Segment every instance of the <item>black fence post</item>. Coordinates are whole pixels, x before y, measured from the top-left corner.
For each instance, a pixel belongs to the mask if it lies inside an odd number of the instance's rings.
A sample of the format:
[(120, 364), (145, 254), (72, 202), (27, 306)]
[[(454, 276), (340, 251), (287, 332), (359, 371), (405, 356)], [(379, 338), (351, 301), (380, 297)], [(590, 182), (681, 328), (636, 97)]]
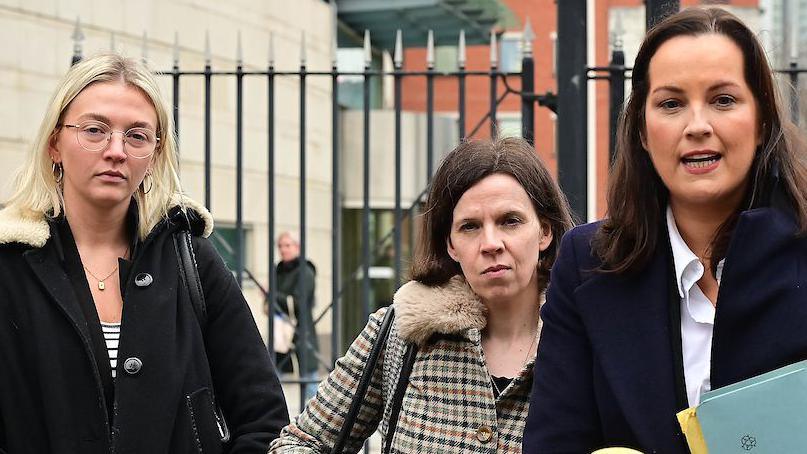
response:
[(274, 347), (274, 309), (276, 301), (277, 287), (277, 270), (275, 264), (275, 146), (275, 80), (274, 35), (270, 32), (269, 41), (269, 52), (267, 78), (267, 187), (268, 194), (267, 205), (268, 218), (267, 223), (268, 232), (267, 261), (269, 274), (267, 300), (268, 327), (267, 332), (267, 348), (276, 365), (277, 357)]
[(212, 110), (211, 101), (212, 75), (212, 55), (209, 36), (209, 31), (206, 31), (205, 38), (205, 56), (204, 79), (204, 122), (205, 126), (204, 137), (204, 189), (205, 207), (211, 211), (211, 189), (212, 179), (211, 170), (212, 166), (211, 159), (211, 114)]
[(612, 54), (611, 63), (609, 67), (609, 84), (610, 88), (609, 105), (609, 165), (613, 164), (616, 151), (617, 129), (620, 116), (623, 108), (625, 93), (625, 56), (620, 42), (616, 40)]
[(568, 198), (573, 211), (581, 222), (587, 219), (587, 31), (586, 23), (587, 0), (564, 0), (558, 3), (558, 55), (564, 56), (558, 59), (557, 80), (559, 101), (557, 106), (558, 120), (557, 130), (558, 144), (558, 177), (560, 185)]
[(465, 119), (466, 115), (466, 57), (465, 34), (464, 30), (460, 31), (458, 46), (458, 56), (457, 60), (458, 68), (458, 114), (459, 118), (458, 122), (459, 130), (458, 128), (459, 142), (465, 141), (466, 131)]
[(172, 87), (173, 94), (172, 98), (173, 116), (175, 133), (177, 142), (179, 141), (180, 130), (179, 123), (179, 113), (180, 91), (180, 75), (179, 60), (180, 56), (178, 32), (175, 32), (174, 46), (173, 50)]
[(332, 310), (331, 358), (333, 364), (340, 357), (341, 343), (341, 310), (340, 285), (341, 279), (340, 266), (341, 220), (340, 197), (340, 167), (339, 144), (340, 137), (339, 132), (339, 104), (338, 100), (339, 94), (338, 71), (336, 55), (336, 35), (334, 31), (333, 40), (333, 57), (331, 73), (332, 98), (331, 102), (332, 114), (332, 138), (332, 226), (332, 246), (331, 250), (332, 256), (331, 264), (332, 268), (331, 290)]
[(490, 96), (489, 104), (490, 132), (490, 136), (491, 140), (495, 140), (498, 134), (497, 113), (497, 103), (498, 91), (497, 87), (498, 69), (497, 42), (495, 30), (491, 30), (490, 35)]
[(645, 0), (646, 14), (646, 29), (649, 30), (653, 26), (668, 16), (674, 14), (680, 10), (680, 0)]
[(237, 41), (236, 93), (236, 176), (235, 180), (236, 186), (236, 228), (237, 238), (236, 261), (236, 280), (239, 287), (242, 287), (244, 270), (244, 255), (245, 249), (244, 244), (243, 209), (242, 202), (243, 204), (243, 81), (244, 77), (242, 56), (241, 35), (239, 31)]
[(790, 64), (790, 81), (793, 93), (790, 100), (791, 119), (794, 124), (798, 126), (800, 117), (799, 107), (799, 70), (797, 61), (793, 60)]
[(370, 41), (370, 32), (366, 30), (364, 36), (364, 50), (365, 64), (363, 78), (363, 118), (364, 122), (363, 141), (363, 200), (362, 223), (362, 297), (363, 319), (367, 319), (371, 311), (371, 291), (369, 269), (371, 264), (370, 233), (370, 145), (370, 74), (372, 62), (372, 53)]
[(522, 137), (531, 144), (534, 145), (535, 107), (535, 90), (534, 61), (532, 47), (533, 34), (531, 24), (527, 22), (524, 29), (523, 36), (523, 49), (521, 73), (521, 88), (522, 92), (521, 103), (521, 107)]
[(396, 33), (396, 37), (394, 55), (394, 83), (395, 139), (395, 183), (394, 206), (394, 274), (395, 284), (394, 286), (396, 290), (401, 284), (402, 250), (402, 227), (403, 221), (401, 203), (401, 178), (402, 152), (401, 148), (402, 134), (402, 83), (403, 57), (402, 32), (399, 28)]
[[(307, 265), (307, 244), (306, 188), (307, 184), (306, 159), (307, 155), (306, 144), (306, 103), (307, 99), (306, 88), (307, 71), (306, 66), (306, 49), (305, 32), (303, 31), (301, 36), (300, 67), (299, 71), (300, 83), (299, 101), (300, 105), (299, 118), (300, 138), (299, 145), (300, 149), (299, 162), (299, 191), (300, 221), (299, 234), (300, 246), (298, 283), (296, 291), (299, 296), (297, 303), (300, 307), (301, 314), (311, 314), (313, 310), (309, 305), (310, 301), (304, 297), (306, 286), (311, 284), (302, 276), (305, 276), (304, 270)], [(315, 353), (312, 348), (304, 348), (302, 353), (299, 346), (297, 350), (303, 354), (298, 356), (299, 374), (301, 379), (300, 390), (300, 409), (305, 407), (305, 391), (310, 379), (308, 368), (311, 362), (316, 360), (312, 357)], [(298, 319), (298, 334), (301, 330), (306, 335), (314, 332), (313, 325), (313, 320), (307, 315)], [(306, 339), (302, 336), (298, 336), (298, 344), (309, 343), (315, 345), (315, 339)]]
[(427, 161), (426, 166), (427, 172), (426, 179), (428, 185), (430, 183), (433, 175), (434, 153), (434, 142), (433, 138), (434, 132), (434, 98), (435, 60), (433, 31), (429, 29), (427, 41), (427, 69), (426, 82), (427, 86), (426, 109), (426, 141)]

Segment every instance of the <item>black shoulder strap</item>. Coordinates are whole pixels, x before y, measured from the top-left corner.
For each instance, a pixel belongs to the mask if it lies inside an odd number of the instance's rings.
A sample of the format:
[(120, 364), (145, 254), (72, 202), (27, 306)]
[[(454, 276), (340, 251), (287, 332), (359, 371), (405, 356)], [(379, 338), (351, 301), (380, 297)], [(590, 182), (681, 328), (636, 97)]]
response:
[(381, 324), (376, 340), (371, 350), (358, 385), (353, 399), (340, 431), (331, 451), (332, 454), (341, 454), (349, 437), (358, 415), (359, 411), (367, 393), (379, 357), (384, 348), (391, 329), (392, 323), (394, 319), (394, 309), (391, 305), (386, 312)]
[(401, 408), (404, 395), (409, 383), (409, 380), (418, 349), (416, 344), (409, 343), (406, 350), (403, 363), (393, 396), (392, 405), (383, 453), (387, 454), (391, 452), (391, 447), (394, 434), (397, 426), (398, 418)]
[(206, 305), (199, 275), (196, 261), (192, 246), (190, 232), (183, 230), (179, 230), (173, 234), (175, 248), (179, 264), (180, 274), (180, 278), (188, 291), (196, 315), (203, 332), (206, 325), (207, 316), (206, 311)]
[[(205, 330), (207, 318), (206, 305), (196, 260), (192, 245), (192, 237), (190, 232), (185, 230), (178, 230), (173, 236), (180, 272), (180, 278), (188, 291), (194, 311), (203, 334)], [(230, 440), (231, 435), (222, 410), (215, 397), (215, 389), (211, 383), (210, 389), (214, 407), (214, 412), (221, 442), (225, 443)]]

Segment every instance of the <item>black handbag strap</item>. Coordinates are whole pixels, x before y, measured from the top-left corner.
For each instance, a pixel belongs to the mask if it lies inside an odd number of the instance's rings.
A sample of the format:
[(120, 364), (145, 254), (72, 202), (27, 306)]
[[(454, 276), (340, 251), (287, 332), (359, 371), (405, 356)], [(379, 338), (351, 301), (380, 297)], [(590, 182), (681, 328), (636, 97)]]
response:
[(199, 275), (195, 256), (193, 251), (190, 232), (183, 230), (179, 230), (173, 234), (175, 248), (179, 262), (180, 278), (188, 291), (195, 312), (200, 326), (203, 333), (206, 326), (207, 317), (205, 300)]
[(391, 305), (386, 312), (379, 329), (379, 332), (368, 357), (353, 399), (340, 431), (331, 450), (331, 454), (341, 454), (348, 439), (355, 423), (360, 409), (366, 395), (380, 355), (384, 348), (391, 329), (392, 323), (394, 319), (394, 309)]
[[(183, 284), (188, 291), (193, 308), (203, 335), (205, 331), (207, 319), (206, 305), (204, 294), (192, 245), (192, 237), (190, 232), (185, 230), (178, 230), (173, 236), (175, 249), (179, 263), (180, 277)], [(231, 435), (222, 410), (216, 401), (215, 390), (211, 384), (210, 389), (213, 402), (214, 413), (221, 442), (226, 443), (230, 440)]]
[(409, 343), (406, 350), (403, 363), (393, 396), (392, 406), (390, 415), (383, 454), (389, 454), (391, 450), (392, 440), (395, 433), (404, 395), (409, 383), (409, 379), (418, 350), (417, 345), (413, 343)]

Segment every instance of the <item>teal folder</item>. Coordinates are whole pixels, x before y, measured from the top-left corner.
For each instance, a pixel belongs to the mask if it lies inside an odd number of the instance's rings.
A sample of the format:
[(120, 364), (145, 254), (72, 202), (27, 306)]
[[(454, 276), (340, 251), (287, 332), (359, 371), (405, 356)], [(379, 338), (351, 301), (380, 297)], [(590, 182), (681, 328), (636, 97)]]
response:
[(703, 394), (696, 411), (710, 454), (735, 453), (751, 454), (784, 453), (807, 453), (807, 360), (806, 360)]

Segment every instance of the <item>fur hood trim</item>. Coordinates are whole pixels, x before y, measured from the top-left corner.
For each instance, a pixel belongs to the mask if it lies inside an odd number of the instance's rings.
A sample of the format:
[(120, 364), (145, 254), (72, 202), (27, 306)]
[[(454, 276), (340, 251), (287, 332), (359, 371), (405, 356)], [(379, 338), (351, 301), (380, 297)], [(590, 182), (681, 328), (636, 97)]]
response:
[(214, 226), (214, 220), (211, 213), (200, 203), (186, 196), (177, 194), (172, 199), (171, 204), (171, 208), (184, 205), (188, 209), (198, 214), (204, 225), (203, 233), (200, 235), (206, 238), (212, 234)]
[(486, 326), (486, 307), (461, 276), (455, 276), (442, 286), (430, 287), (415, 281), (408, 282), (397, 291), (393, 299), (396, 310), (395, 318), (399, 336), (408, 342), (424, 345), (433, 334), (438, 333), (448, 334), (462, 332), (473, 328), (481, 330)]
[(0, 211), (0, 244), (20, 243), (29, 245), (38, 248), (43, 247), (46, 243), (50, 236), (50, 227), (44, 217), (37, 218), (23, 212), (17, 208), (6, 208)]
[[(0, 210), (0, 244), (20, 243), (39, 248), (44, 246), (50, 237), (50, 227), (47, 219), (40, 214), (25, 213), (17, 208), (10, 207)], [(213, 232), (213, 217), (205, 207), (197, 202), (185, 196), (175, 195), (172, 199), (171, 208), (184, 205), (187, 209), (196, 212), (204, 224), (202, 236), (207, 237)]]

